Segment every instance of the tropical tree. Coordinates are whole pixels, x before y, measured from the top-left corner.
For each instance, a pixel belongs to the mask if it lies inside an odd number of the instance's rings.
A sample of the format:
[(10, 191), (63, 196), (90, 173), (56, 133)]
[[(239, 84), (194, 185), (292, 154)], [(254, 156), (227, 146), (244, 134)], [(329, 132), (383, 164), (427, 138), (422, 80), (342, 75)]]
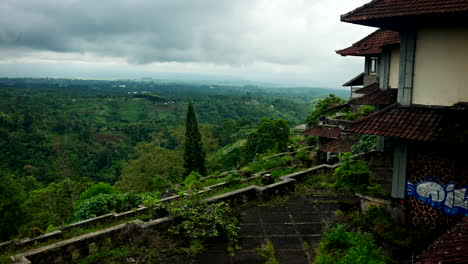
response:
[(313, 109), (310, 115), (307, 117), (306, 122), (309, 126), (316, 125), (320, 116), (327, 114), (330, 112), (329, 108), (343, 104), (347, 101), (333, 94), (330, 94), (327, 98), (321, 99), (316, 100), (313, 105)]
[(205, 153), (203, 147), (201, 135), (199, 130), (197, 121), (194, 109), (192, 102), (189, 102), (187, 113), (186, 126), (184, 148), (184, 160), (185, 176), (189, 175), (193, 171), (197, 172), (202, 175), (206, 175), (205, 158)]
[(263, 119), (257, 127), (256, 130), (249, 135), (246, 146), (246, 157), (248, 160), (252, 160), (256, 154), (264, 153), (270, 150), (277, 152), (283, 152), (287, 150), (287, 145), (290, 133), (290, 128), (288, 124), (285, 120), (279, 119), (272, 120), (268, 119)]
[(146, 192), (158, 189), (154, 186), (155, 181), (161, 180), (175, 183), (181, 180), (181, 177), (183, 169), (182, 153), (177, 150), (171, 150), (163, 148), (154, 143), (146, 143), (142, 142), (137, 145), (135, 149), (136, 158), (127, 162), (123, 166), (121, 179), (114, 184), (120, 191), (127, 192), (133, 191), (136, 192)]

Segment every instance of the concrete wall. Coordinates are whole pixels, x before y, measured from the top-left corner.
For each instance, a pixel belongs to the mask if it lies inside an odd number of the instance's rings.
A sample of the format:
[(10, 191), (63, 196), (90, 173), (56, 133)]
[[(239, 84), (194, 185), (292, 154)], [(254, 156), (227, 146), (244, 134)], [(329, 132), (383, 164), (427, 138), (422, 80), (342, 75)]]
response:
[[(145, 229), (159, 230), (163, 231), (168, 229), (173, 224), (173, 219), (169, 217), (165, 217), (144, 222), (137, 220), (127, 222), (94, 232), (65, 240), (21, 253), (10, 257), (13, 263), (29, 264), (32, 263), (69, 263), (72, 259), (73, 254), (77, 258), (82, 258), (89, 255), (90, 245), (94, 243), (99, 248), (105, 239), (110, 238), (115, 238), (116, 234), (130, 230), (138, 232)], [(299, 172), (280, 177), (280, 181), (266, 186), (251, 186), (205, 199), (204, 201), (208, 203), (226, 202), (233, 206), (238, 206), (255, 200), (262, 201), (268, 200), (278, 195), (283, 195), (294, 190), (295, 183), (309, 177), (320, 173), (333, 171), (338, 165), (321, 165)]]
[(395, 47), (391, 50), (390, 61), (389, 81), (389, 88), (398, 88), (399, 76), (399, 71), (400, 53), (400, 49), (399, 47)]
[(365, 72), (364, 79), (364, 84), (363, 82), (364, 87), (368, 85), (372, 84), (378, 81), (378, 77), (377, 73), (378, 71), (379, 65), (376, 65), (377, 69), (376, 67), (377, 71), (374, 73), (370, 73), (369, 70), (371, 57), (367, 56), (365, 57), (364, 70), (364, 74)]
[(468, 101), (468, 27), (449, 27), (425, 28), (418, 30), (416, 38), (416, 47), (412, 104), (439, 105), (449, 106), (461, 101)]

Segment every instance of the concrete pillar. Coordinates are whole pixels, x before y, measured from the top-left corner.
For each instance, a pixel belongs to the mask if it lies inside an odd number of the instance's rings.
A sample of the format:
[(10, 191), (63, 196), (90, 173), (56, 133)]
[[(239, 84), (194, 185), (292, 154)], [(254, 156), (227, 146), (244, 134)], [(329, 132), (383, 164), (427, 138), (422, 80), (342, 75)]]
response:
[(379, 88), (382, 90), (387, 90), (389, 86), (389, 81), (390, 65), (391, 49), (385, 48), (384, 48), (381, 55), (380, 59), (379, 72)]
[(399, 74), (398, 97), (398, 102), (402, 105), (410, 105), (412, 100), (413, 77), (414, 71), (414, 63), (416, 43), (416, 31), (408, 31), (406, 32), (400, 32), (400, 36), (401, 40), (400, 45), (400, 57)]
[(376, 150), (380, 152), (383, 152), (385, 147), (385, 137), (383, 136), (377, 136), (376, 139)]
[(405, 198), (406, 187), (407, 165), (408, 147), (406, 142), (402, 141), (398, 141), (395, 143), (394, 152), (393, 170), (392, 185), (392, 195), (391, 193), (392, 198), (403, 199)]

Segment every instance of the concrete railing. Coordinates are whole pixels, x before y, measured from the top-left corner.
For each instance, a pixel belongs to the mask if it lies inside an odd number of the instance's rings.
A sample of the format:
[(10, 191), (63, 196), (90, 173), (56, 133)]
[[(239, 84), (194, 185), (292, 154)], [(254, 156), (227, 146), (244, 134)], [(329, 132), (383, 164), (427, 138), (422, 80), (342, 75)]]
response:
[[(12, 263), (20, 263), (24, 264), (29, 263), (66, 263), (70, 261), (72, 257), (77, 258), (87, 257), (92, 243), (94, 248), (99, 248), (105, 239), (111, 238), (117, 234), (126, 230), (143, 230), (148, 228), (162, 231), (166, 230), (174, 222), (169, 216), (144, 222), (140, 220), (134, 220), (87, 234), (65, 240), (18, 254), (11, 257)], [(321, 173), (333, 171), (338, 165), (321, 165), (299, 172), (280, 177), (280, 181), (264, 186), (256, 186), (254, 185), (219, 195), (203, 200), (208, 203), (227, 202), (233, 207), (238, 206), (253, 201), (266, 201), (278, 195), (286, 194), (293, 191), (296, 183), (302, 181), (306, 178)], [(141, 207), (135, 211), (131, 211), (120, 214), (110, 214), (90, 219), (67, 226), (64, 230), (75, 227), (95, 224), (106, 219), (118, 217), (125, 215), (130, 215), (134, 216), (138, 212), (148, 212), (149, 208)], [(163, 199), (159, 202), (167, 202), (180, 198), (179, 195)], [(218, 188), (226, 183), (216, 184)], [(59, 234), (63, 231), (55, 231)], [(135, 212), (134, 215), (129, 212)], [(210, 190), (199, 191), (205, 192)]]
[[(2, 251), (8, 248), (16, 250), (19, 250), (38, 243), (43, 243), (55, 239), (61, 239), (65, 233), (75, 228), (86, 228), (124, 219), (140, 215), (148, 214), (151, 210), (145, 206), (140, 205), (139, 208), (120, 213), (111, 213), (74, 223), (61, 227), (57, 230), (34, 238), (26, 238), (22, 240), (12, 240), (0, 243), (0, 250)], [(268, 187), (268, 190), (273, 185), (277, 184), (281, 186), (290, 184), (288, 179), (292, 179), (302, 181), (304, 177), (314, 174), (318, 171), (323, 170), (329, 171), (339, 166), (341, 164), (329, 165), (323, 164), (298, 172), (280, 177), (280, 182), (262, 187), (258, 186), (251, 186), (245, 188), (256, 188), (256, 190)], [(227, 185), (226, 181), (209, 186), (205, 187), (197, 193), (200, 194), (206, 193), (217, 190)], [(165, 203), (175, 201), (188, 194), (176, 195), (165, 198), (159, 200), (159, 203)], [(270, 171), (264, 171), (253, 175), (250, 177), (243, 180), (245, 182), (252, 181), (261, 177)], [(373, 154), (375, 151), (365, 153), (359, 154), (350, 157), (354, 159), (355, 158), (366, 157)], [(233, 190), (233, 194), (237, 192)]]

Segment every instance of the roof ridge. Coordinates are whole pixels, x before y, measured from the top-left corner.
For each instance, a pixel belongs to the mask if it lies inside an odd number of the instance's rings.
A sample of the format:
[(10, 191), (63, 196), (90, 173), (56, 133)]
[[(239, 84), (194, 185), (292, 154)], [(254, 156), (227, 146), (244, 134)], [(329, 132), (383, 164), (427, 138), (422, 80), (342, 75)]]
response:
[(364, 117), (357, 120), (352, 123), (351, 128), (355, 125), (359, 124), (373, 117), (387, 112), (397, 107), (402, 106), (398, 103), (396, 103), (389, 106), (384, 108), (385, 109), (380, 110), (369, 115)]
[(376, 4), (379, 2), (383, 1), (385, 0), (373, 0), (359, 7), (355, 8), (355, 9), (344, 14), (340, 16), (340, 21), (345, 22), (349, 22), (344, 20), (345, 19), (353, 13), (361, 10), (362, 9), (363, 9)]

